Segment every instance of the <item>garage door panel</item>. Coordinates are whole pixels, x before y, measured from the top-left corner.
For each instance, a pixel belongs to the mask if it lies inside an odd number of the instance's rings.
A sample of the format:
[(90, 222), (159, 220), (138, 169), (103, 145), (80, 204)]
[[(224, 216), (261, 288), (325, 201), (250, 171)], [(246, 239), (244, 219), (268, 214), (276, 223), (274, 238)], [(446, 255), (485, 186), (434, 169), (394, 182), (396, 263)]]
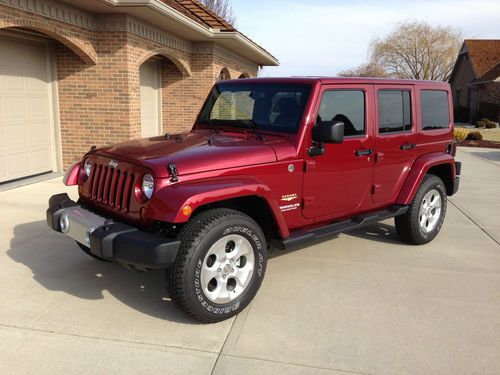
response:
[(51, 171), (53, 163), (52, 147), (53, 139), (50, 111), (49, 88), (50, 80), (48, 74), (46, 48), (44, 44), (21, 39), (15, 40), (0, 36), (0, 178), (0, 182)]
[(7, 159), (5, 155), (0, 155), (0, 181), (6, 180), (8, 175), (7, 174)]
[(26, 121), (27, 119), (26, 96), (6, 96), (4, 100), (5, 102), (5, 120), (8, 125), (12, 122), (17, 122)]
[(7, 171), (9, 179), (23, 177), (27, 175), (32, 174), (30, 170), (30, 152), (24, 152), (12, 153), (7, 156)]
[(45, 120), (46, 122), (49, 118), (49, 113), (48, 109), (49, 107), (47, 97), (33, 97), (28, 99), (29, 119), (35, 121)]
[(9, 149), (13, 151), (13, 152), (20, 147), (22, 147), (28, 151), (30, 143), (29, 128), (27, 125), (18, 124), (16, 125), (11, 125), (5, 126), (6, 139)]
[(31, 124), (29, 128), (30, 141), (31, 145), (46, 146), (50, 145), (50, 132), (47, 128), (46, 123), (43, 122), (39, 123)]
[(23, 73), (22, 69), (13, 69), (8, 67), (2, 68), (2, 75), (4, 75), (4, 85), (5, 89), (12, 94), (19, 93), (25, 93), (25, 78), (23, 77)]
[(16, 64), (44, 65), (46, 57), (45, 46), (42, 44), (25, 41), (17, 40), (6, 38), (2, 38), (0, 41), (0, 48), (4, 51), (5, 55), (2, 59), (3, 62)]
[(44, 67), (32, 67), (25, 70), (25, 82), (24, 86), (28, 91), (46, 94), (48, 88), (46, 79), (44, 79), (46, 72)]
[(159, 122), (160, 120), (159, 113), (160, 105), (159, 101), (160, 97), (159, 70), (159, 65), (157, 61), (148, 61), (141, 65), (140, 70), (140, 99), (141, 121), (141, 131), (142, 137), (149, 137), (159, 135), (160, 126)]
[(43, 172), (46, 171), (51, 168), (50, 157), (50, 153), (48, 152), (50, 151), (45, 148), (40, 148), (42, 149), (36, 149), (32, 151), (31, 156), (31, 169), (39, 172)]

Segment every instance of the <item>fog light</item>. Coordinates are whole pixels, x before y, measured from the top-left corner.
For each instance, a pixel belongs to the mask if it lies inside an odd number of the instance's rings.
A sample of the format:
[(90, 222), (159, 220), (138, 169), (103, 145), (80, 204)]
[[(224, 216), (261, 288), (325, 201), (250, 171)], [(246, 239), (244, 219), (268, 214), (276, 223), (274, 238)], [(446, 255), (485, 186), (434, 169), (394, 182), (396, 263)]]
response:
[(86, 231), (85, 238), (86, 243), (89, 247), (90, 245), (90, 232), (88, 231)]
[(69, 230), (69, 220), (67, 215), (62, 215), (60, 219), (60, 226), (61, 230), (63, 233), (67, 233)]

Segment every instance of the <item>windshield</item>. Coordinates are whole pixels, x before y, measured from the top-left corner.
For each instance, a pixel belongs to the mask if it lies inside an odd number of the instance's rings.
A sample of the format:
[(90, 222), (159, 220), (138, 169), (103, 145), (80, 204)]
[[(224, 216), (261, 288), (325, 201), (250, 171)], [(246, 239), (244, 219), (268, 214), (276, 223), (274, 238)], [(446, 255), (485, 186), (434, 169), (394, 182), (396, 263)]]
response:
[(265, 83), (255, 83), (227, 84), (221, 83), (214, 87), (198, 119), (198, 123), (207, 124), (215, 126), (228, 126), (291, 133), (297, 133), (299, 126), (309, 95), (310, 85)]

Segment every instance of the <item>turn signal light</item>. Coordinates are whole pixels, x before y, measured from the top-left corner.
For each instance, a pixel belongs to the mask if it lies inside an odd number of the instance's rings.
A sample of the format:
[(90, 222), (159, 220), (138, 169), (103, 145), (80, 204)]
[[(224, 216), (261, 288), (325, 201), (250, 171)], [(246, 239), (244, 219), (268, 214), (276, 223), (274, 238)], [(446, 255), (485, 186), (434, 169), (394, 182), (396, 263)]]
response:
[(191, 206), (187, 205), (185, 205), (182, 209), (182, 214), (186, 216), (190, 216), (192, 212), (192, 210)]

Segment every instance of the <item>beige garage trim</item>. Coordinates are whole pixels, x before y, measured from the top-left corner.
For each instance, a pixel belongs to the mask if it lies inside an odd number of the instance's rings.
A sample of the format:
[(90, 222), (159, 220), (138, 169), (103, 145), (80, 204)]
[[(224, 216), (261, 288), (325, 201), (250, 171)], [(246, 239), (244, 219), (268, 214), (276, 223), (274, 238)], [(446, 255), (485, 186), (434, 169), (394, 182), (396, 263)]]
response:
[(57, 154), (56, 150), (52, 75), (53, 65), (50, 54), (49, 42), (41, 38), (26, 36), (20, 33), (2, 33), (0, 35), (0, 183), (43, 173), (57, 170)]

